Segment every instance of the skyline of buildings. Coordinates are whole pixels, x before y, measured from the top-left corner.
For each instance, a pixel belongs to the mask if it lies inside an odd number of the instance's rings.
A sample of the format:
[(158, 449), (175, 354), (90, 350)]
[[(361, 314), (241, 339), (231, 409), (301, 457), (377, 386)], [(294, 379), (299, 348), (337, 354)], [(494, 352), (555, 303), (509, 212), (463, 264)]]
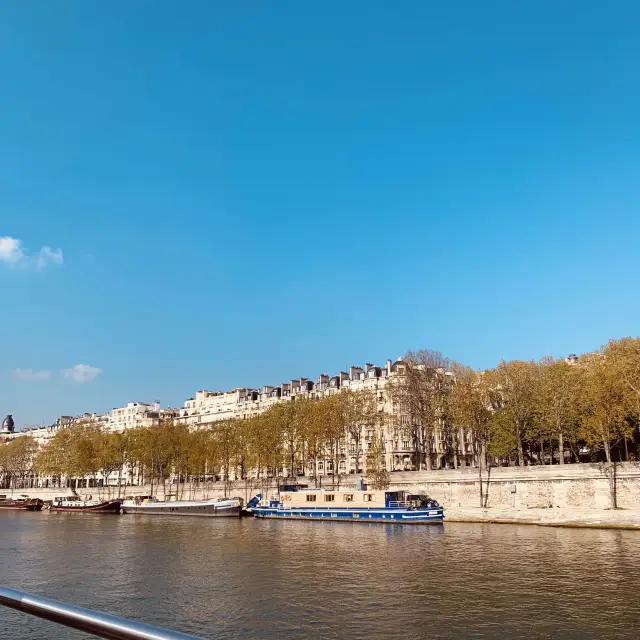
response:
[[(40, 444), (46, 443), (59, 429), (83, 422), (98, 425), (107, 431), (122, 432), (132, 428), (151, 426), (169, 418), (197, 429), (206, 429), (222, 419), (246, 419), (261, 413), (277, 403), (290, 401), (298, 397), (320, 399), (347, 389), (354, 391), (369, 390), (375, 395), (379, 414), (393, 415), (394, 409), (387, 388), (388, 381), (396, 375), (404, 373), (404, 361), (400, 358), (395, 361), (388, 359), (382, 367), (368, 362), (362, 367), (354, 365), (332, 376), (322, 373), (314, 381), (305, 377), (292, 379), (279, 385), (265, 385), (260, 388), (239, 387), (226, 391), (199, 390), (185, 401), (182, 408), (162, 408), (160, 402), (129, 402), (126, 406), (116, 407), (104, 414), (87, 413), (77, 416), (59, 416), (53, 425), (38, 427), (26, 427), (12, 434), (1, 434), (4, 440), (29, 434)], [(388, 469), (411, 469), (416, 464), (413, 455), (415, 447), (408, 432), (408, 420), (399, 415), (394, 428), (385, 427), (383, 437), (386, 444), (385, 462)], [(359, 469), (363, 467), (366, 453), (371, 444), (371, 432), (364, 431), (357, 451), (353, 442), (344, 442), (338, 473), (356, 472), (356, 459)], [(440, 465), (446, 452), (445, 443), (436, 437), (433, 454), (434, 465)], [(471, 463), (471, 446), (461, 433), (459, 454), (463, 463)], [(321, 461), (318, 470), (320, 474), (333, 473), (331, 461)]]
[[(392, 400), (388, 386), (395, 376), (402, 375), (406, 365), (401, 357), (395, 361), (387, 360), (382, 367), (368, 362), (362, 367), (355, 365), (335, 375), (320, 374), (315, 381), (304, 377), (292, 379), (277, 386), (265, 385), (260, 388), (239, 387), (226, 391), (200, 390), (185, 400), (181, 408), (162, 408), (160, 402), (131, 402), (105, 413), (85, 413), (78, 416), (62, 415), (51, 426), (25, 427), (18, 431), (0, 430), (0, 439), (5, 441), (24, 436), (32, 436), (40, 446), (47, 443), (60, 429), (81, 423), (94, 424), (107, 431), (123, 433), (129, 429), (152, 426), (168, 419), (195, 429), (207, 429), (224, 419), (247, 419), (262, 413), (277, 403), (292, 401), (298, 397), (318, 400), (345, 390), (357, 391), (368, 390), (374, 396), (378, 413), (389, 418), (381, 421), (385, 465), (388, 470), (412, 470), (422, 467), (428, 454), (424, 441), (418, 443), (411, 429), (410, 416)], [(437, 429), (432, 442), (431, 461), (434, 468), (452, 465), (454, 457), (460, 466), (474, 465), (473, 441), (462, 425), (454, 429), (456, 438)], [(337, 474), (362, 473), (367, 452), (372, 446), (372, 430), (362, 424), (360, 438), (356, 440), (349, 434), (345, 434), (340, 450)], [(334, 461), (328, 456), (321, 456), (317, 468), (318, 475), (334, 474)], [(306, 473), (310, 470), (306, 461), (301, 461), (294, 473)], [(575, 364), (578, 359), (573, 353), (565, 358), (568, 363)], [(133, 481), (133, 475), (125, 473), (125, 481)]]

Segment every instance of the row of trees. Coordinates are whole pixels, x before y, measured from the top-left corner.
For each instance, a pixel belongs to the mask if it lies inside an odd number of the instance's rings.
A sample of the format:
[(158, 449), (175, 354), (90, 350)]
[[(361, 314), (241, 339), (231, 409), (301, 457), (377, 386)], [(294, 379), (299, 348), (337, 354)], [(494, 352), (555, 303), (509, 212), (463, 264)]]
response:
[(486, 454), (500, 460), (511, 460), (519, 465), (531, 463), (565, 463), (567, 459), (579, 461), (581, 451), (588, 449), (591, 460), (611, 462), (635, 459), (640, 411), (640, 339), (624, 339), (611, 342), (597, 352), (584, 355), (574, 363), (545, 357), (539, 362), (512, 361), (500, 363), (495, 369), (479, 374), (464, 367), (455, 366), (456, 383), (451, 388), (451, 420), (470, 430), (479, 454), (479, 464), (486, 464)]
[[(544, 358), (540, 361), (503, 361), (495, 369), (479, 373), (456, 363), (449, 363), (438, 353), (424, 351), (407, 355), (405, 380), (396, 383), (395, 397), (404, 402), (429, 453), (436, 435), (444, 434), (446, 443), (457, 453), (459, 439), (464, 437), (471, 447), (480, 475), (480, 493), (482, 505), (482, 470), (492, 463), (539, 464), (565, 463), (567, 458), (580, 461), (581, 452), (587, 452), (592, 461), (603, 461), (609, 481), (611, 507), (616, 508), (615, 462), (636, 459), (640, 418), (640, 339), (613, 340), (597, 351), (571, 361)], [(453, 454), (453, 464), (457, 467), (457, 454)], [(427, 467), (431, 457), (427, 454)]]
[(15, 439), (3, 446), (0, 446), (0, 487), (7, 489), (11, 489), (23, 487), (26, 483), (28, 477), (33, 473), (35, 457), (38, 449), (37, 443), (31, 437), (24, 437)]

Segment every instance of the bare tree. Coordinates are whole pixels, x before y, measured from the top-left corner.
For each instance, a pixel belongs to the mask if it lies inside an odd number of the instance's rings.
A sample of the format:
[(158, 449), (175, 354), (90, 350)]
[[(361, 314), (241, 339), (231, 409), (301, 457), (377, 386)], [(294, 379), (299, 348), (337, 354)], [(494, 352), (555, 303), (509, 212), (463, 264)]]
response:
[(389, 387), (394, 409), (400, 428), (410, 430), (416, 467), (421, 470), (424, 461), (428, 470), (432, 469), (433, 463), (432, 454), (435, 449), (435, 437), (437, 432), (441, 431), (442, 422), (446, 414), (448, 397), (452, 387), (451, 377), (447, 373), (451, 363), (439, 351), (421, 350), (415, 352), (409, 351), (404, 358), (395, 364), (395, 375), (390, 381)]

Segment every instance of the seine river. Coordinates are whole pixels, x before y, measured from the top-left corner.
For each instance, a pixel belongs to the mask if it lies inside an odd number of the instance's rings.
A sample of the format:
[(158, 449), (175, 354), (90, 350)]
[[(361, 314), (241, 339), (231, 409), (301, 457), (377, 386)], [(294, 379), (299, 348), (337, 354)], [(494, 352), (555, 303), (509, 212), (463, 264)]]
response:
[[(337, 638), (341, 639), (511, 637), (544, 638), (637, 637), (640, 612), (640, 532), (549, 528), (531, 526), (456, 524), (421, 527), (350, 523), (271, 522), (248, 519), (216, 519), (0, 512), (0, 584), (209, 638)], [(76, 639), (88, 636), (6, 609), (0, 609), (0, 638), (46, 639)]]

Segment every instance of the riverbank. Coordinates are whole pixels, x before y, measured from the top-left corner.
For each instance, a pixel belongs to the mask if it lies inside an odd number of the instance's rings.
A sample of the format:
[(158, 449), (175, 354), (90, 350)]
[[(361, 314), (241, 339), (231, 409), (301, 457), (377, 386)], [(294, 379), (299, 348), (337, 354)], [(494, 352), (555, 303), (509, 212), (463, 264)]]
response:
[[(429, 495), (445, 507), (446, 521), (531, 524), (550, 526), (627, 528), (640, 529), (640, 466), (636, 463), (617, 463), (614, 469), (615, 490), (619, 509), (610, 511), (610, 487), (607, 466), (600, 464), (579, 464), (525, 467), (501, 467), (484, 470), (481, 478), (478, 469), (470, 468), (442, 471), (395, 472), (390, 474), (390, 489)], [(267, 496), (278, 492), (278, 479), (259, 480), (254, 479), (226, 484), (221, 482), (190, 485), (167, 482), (164, 486), (137, 486), (78, 489), (78, 493), (109, 498), (127, 495), (155, 495), (161, 499), (175, 499), (177, 494), (186, 499), (240, 497), (247, 501), (260, 491)], [(33, 489), (14, 489), (13, 496), (25, 494), (45, 500), (73, 493), (68, 489)], [(336, 488), (355, 488), (357, 479), (355, 475), (336, 477)], [(318, 486), (313, 478), (299, 477), (297, 481), (310, 487)], [(330, 476), (321, 478), (321, 488), (330, 489), (334, 479)], [(479, 507), (481, 494), (484, 508)], [(11, 490), (3, 490), (8, 496)]]
[(445, 509), (445, 522), (501, 524), (525, 524), (554, 527), (566, 527), (640, 530), (640, 509), (628, 510), (624, 509), (606, 510), (583, 508), (528, 509), (452, 507)]

